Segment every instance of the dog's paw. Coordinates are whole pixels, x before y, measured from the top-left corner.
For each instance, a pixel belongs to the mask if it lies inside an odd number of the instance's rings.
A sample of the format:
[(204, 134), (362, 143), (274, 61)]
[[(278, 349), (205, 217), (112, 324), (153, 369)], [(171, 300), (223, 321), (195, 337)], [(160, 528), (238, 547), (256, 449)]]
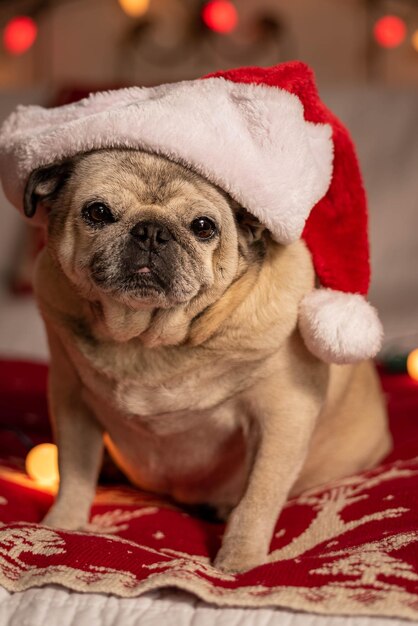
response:
[(216, 557), (214, 563), (215, 568), (226, 573), (241, 573), (252, 569), (266, 562), (266, 557), (252, 551), (247, 551), (239, 549), (224, 549), (222, 546)]

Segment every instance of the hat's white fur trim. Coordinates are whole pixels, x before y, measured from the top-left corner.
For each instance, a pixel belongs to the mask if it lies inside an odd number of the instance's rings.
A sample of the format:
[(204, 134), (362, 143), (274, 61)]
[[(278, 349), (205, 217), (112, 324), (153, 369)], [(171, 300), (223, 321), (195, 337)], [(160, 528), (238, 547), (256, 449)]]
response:
[(45, 109), (37, 106), (21, 107), (6, 120), (0, 132), (0, 173), (6, 194), (13, 204), (21, 209), (24, 187), (32, 170), (90, 150), (115, 147), (139, 148), (162, 155), (189, 166), (225, 190), (269, 228), (279, 242), (286, 244), (298, 239), (313, 206), (326, 194), (331, 180), (333, 156), (332, 128), (326, 124), (314, 124), (305, 120), (303, 106), (298, 97), (282, 89), (262, 85), (238, 84), (219, 77), (158, 86), (154, 88), (132, 88), (95, 94), (77, 103), (54, 109)]
[(383, 335), (383, 330), (376, 311), (361, 295), (341, 292), (330, 289), (316, 289), (304, 297), (300, 305), (299, 318), (299, 328), (306, 345), (313, 354), (325, 362), (342, 364), (355, 362), (367, 359), (376, 355), (380, 348)]

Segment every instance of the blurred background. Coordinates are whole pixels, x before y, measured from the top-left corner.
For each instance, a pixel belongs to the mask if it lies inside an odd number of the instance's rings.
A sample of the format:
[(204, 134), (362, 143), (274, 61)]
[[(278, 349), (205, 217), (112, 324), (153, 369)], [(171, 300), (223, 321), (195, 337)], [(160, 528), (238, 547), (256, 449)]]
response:
[[(371, 300), (379, 309), (386, 333), (384, 353), (388, 359), (402, 357), (418, 346), (418, 0), (147, 0), (0, 0), (0, 122), (16, 105), (32, 103), (53, 106), (79, 99), (92, 91), (131, 85), (147, 85), (193, 78), (214, 70), (243, 65), (269, 65), (292, 59), (304, 60), (314, 69), (322, 98), (348, 126), (356, 143), (370, 203), (370, 226), (373, 277)], [(30, 277), (33, 260), (39, 245), (35, 231), (26, 226), (1, 193), (0, 264), (0, 357), (21, 357), (46, 361), (47, 353), (43, 329), (30, 292)]]

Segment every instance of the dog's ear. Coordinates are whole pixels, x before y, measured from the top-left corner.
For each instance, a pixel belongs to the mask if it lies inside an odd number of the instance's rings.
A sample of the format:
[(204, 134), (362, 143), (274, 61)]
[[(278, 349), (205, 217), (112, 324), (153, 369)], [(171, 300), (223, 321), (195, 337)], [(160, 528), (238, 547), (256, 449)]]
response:
[(263, 234), (266, 230), (266, 227), (254, 216), (245, 209), (243, 207), (235, 208), (235, 213), (238, 226), (243, 233), (248, 243), (251, 244), (261, 239)]
[(72, 171), (74, 161), (66, 161), (61, 163), (37, 169), (31, 173), (27, 182), (24, 194), (24, 200), (23, 204), (25, 217), (31, 218), (34, 216), (40, 203), (47, 204), (59, 191), (68, 179)]

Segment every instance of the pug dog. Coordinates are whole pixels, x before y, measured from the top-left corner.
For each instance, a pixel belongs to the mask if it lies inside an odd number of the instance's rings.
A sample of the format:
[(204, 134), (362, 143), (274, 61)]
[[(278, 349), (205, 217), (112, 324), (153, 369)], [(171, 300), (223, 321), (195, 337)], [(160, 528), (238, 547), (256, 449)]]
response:
[(276, 243), (265, 228), (223, 191), (194, 172), (163, 157), (136, 150), (108, 149), (83, 154), (66, 161), (31, 173), (24, 199), (26, 216), (32, 216), (40, 206), (48, 212), (47, 245), (38, 258), (34, 280), (37, 300), (46, 326), (51, 356), (49, 387), (50, 411), (59, 452), (59, 493), (43, 524), (64, 529), (81, 529), (87, 522), (97, 483), (104, 445), (119, 467), (134, 485), (186, 504), (208, 504), (228, 520), (215, 566), (228, 573), (245, 571), (266, 562), (275, 525), (287, 499), (307, 489), (373, 466), (388, 452), (391, 444), (384, 403), (375, 370), (370, 362), (344, 366), (324, 364), (307, 350), (297, 326), (299, 302), (314, 288), (315, 276), (310, 254), (302, 240), (287, 246)]

